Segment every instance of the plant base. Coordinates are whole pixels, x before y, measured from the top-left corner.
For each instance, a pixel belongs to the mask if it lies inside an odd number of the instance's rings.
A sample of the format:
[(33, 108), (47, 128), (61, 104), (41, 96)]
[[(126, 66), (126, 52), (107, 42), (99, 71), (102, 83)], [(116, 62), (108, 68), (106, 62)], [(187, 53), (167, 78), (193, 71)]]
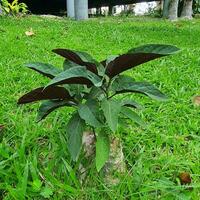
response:
[[(104, 177), (105, 183), (109, 185), (115, 185), (119, 183), (119, 179), (115, 177), (115, 175), (119, 175), (125, 173), (126, 171), (126, 166), (124, 158), (123, 150), (121, 142), (118, 138), (114, 137), (112, 139), (111, 137), (110, 148), (110, 154), (109, 158), (104, 167), (102, 170)], [(93, 132), (84, 132), (83, 137), (83, 146), (86, 158), (89, 159), (93, 159), (94, 161), (95, 153), (95, 136)], [(81, 178), (82, 182), (86, 177), (87, 171), (81, 164), (80, 166)]]

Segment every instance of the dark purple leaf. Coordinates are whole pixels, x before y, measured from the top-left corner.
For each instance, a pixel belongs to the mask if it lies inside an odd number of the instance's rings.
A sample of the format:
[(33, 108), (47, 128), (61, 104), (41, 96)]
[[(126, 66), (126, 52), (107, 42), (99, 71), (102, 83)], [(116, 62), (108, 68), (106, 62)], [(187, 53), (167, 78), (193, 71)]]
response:
[(75, 63), (82, 66), (86, 66), (87, 69), (92, 72), (96, 74), (98, 73), (96, 65), (97, 64), (99, 63), (93, 59), (90, 55), (84, 52), (76, 51), (74, 51), (67, 49), (58, 48), (58, 49), (51, 50), (55, 53)]
[(102, 79), (101, 81), (100, 77), (93, 73), (87, 70), (86, 67), (80, 66), (75, 66), (77, 67), (70, 68), (57, 75), (54, 79), (53, 78), (50, 82), (46, 87), (50, 87), (55, 85), (68, 84), (84, 84), (88, 86), (94, 85), (96, 86), (100, 86), (102, 83)]
[(147, 45), (132, 49), (125, 54), (121, 55), (117, 57), (113, 57), (110, 62), (105, 61), (107, 60), (101, 62), (106, 68), (106, 74), (111, 78), (127, 70), (139, 65), (155, 59), (158, 58), (176, 53), (176, 52), (180, 50), (177, 47), (169, 45), (165, 45), (154, 44), (150, 45)]
[(33, 102), (41, 100), (58, 99), (62, 100), (66, 99), (71, 100), (69, 99), (73, 99), (70, 95), (68, 91), (65, 88), (61, 87), (54, 86), (52, 87), (46, 88), (44, 91), (44, 87), (42, 87), (35, 89), (28, 93), (24, 95), (18, 100), (18, 104), (24, 104)]
[(42, 104), (40, 106), (38, 113), (38, 118), (37, 116), (38, 121), (40, 121), (44, 119), (52, 112), (58, 108), (64, 107), (65, 106), (69, 106), (76, 105), (76, 103), (72, 101), (65, 100), (61, 101), (57, 100), (59, 101), (47, 100), (49, 101), (42, 102)]

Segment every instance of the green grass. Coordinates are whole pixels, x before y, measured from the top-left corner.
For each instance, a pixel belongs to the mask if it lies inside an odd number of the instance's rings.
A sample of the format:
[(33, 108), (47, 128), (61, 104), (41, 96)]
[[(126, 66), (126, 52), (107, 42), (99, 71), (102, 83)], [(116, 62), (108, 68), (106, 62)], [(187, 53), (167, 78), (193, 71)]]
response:
[[(183, 200), (188, 199), (200, 200), (200, 134), (199, 130), (200, 122), (200, 109), (194, 107), (191, 100), (194, 95), (200, 94), (199, 84), (200, 80), (200, 20), (186, 21), (181, 21), (174, 23), (154, 19), (142, 18), (106, 18), (92, 19), (85, 22), (76, 22), (65, 19), (59, 20), (36, 17), (28, 17), (19, 19), (9, 18), (0, 18), (0, 33), (0, 124), (4, 124), (6, 128), (0, 136), (0, 172), (0, 199), (14, 199), (18, 200), (25, 199), (43, 199), (47, 197), (51, 199), (82, 199), (86, 200), (93, 199), (141, 199), (147, 200), (162, 199), (166, 200), (177, 199)], [(134, 124), (128, 124), (126, 130), (119, 130), (116, 134), (122, 139), (128, 173), (121, 176), (119, 185), (109, 187), (104, 184), (101, 176), (96, 173), (94, 164), (89, 170), (89, 175), (86, 182), (81, 186), (74, 175), (67, 170), (65, 161), (71, 165), (76, 173), (77, 166), (70, 161), (65, 139), (65, 129), (71, 110), (61, 109), (53, 113), (44, 121), (37, 124), (36, 119), (38, 104), (30, 105), (21, 107), (16, 104), (18, 98), (27, 91), (47, 83), (47, 79), (24, 67), (23, 64), (32, 61), (47, 62), (61, 67), (63, 59), (51, 53), (51, 49), (58, 47), (69, 48), (88, 52), (93, 55), (96, 59), (100, 60), (111, 54), (125, 53), (130, 48), (149, 43), (159, 43), (176, 45), (182, 50), (179, 54), (148, 63), (128, 72), (137, 80), (146, 80), (154, 84), (169, 96), (169, 101), (165, 103), (152, 101), (145, 97), (138, 96), (134, 97), (141, 102), (146, 108), (139, 113), (148, 124), (147, 129), (142, 129)], [(192, 190), (180, 185), (178, 177), (179, 173), (186, 171), (192, 175)], [(33, 37), (27, 37), (24, 32), (32, 28), (35, 34)]]

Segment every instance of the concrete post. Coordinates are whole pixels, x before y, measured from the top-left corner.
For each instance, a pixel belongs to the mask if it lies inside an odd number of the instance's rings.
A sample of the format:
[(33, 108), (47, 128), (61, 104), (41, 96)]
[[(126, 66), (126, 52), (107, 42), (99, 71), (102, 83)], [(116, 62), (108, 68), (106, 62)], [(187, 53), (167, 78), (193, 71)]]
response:
[(162, 14), (163, 18), (168, 18), (169, 16), (169, 12), (170, 0), (164, 0), (163, 7), (163, 13)]
[(88, 0), (75, 0), (75, 19), (78, 20), (83, 20), (88, 19)]
[(67, 2), (67, 16), (71, 18), (75, 18), (75, 13), (74, 0), (66, 0)]

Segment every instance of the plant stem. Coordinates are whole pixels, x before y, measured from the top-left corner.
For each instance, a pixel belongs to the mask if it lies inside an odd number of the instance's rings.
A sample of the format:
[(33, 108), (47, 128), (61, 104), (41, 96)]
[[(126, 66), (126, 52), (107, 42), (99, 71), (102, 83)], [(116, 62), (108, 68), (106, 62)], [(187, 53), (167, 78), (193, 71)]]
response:
[(96, 133), (94, 127), (92, 127), (92, 130), (94, 135), (95, 141), (97, 140), (96, 135)]
[(106, 96), (108, 100), (109, 98), (109, 88), (111, 84), (111, 81), (113, 80), (109, 79), (108, 85), (106, 87)]
[(107, 98), (110, 99), (116, 95), (118, 93), (114, 93), (114, 94)]
[(105, 94), (107, 98), (107, 92), (102, 86), (100, 87)]

